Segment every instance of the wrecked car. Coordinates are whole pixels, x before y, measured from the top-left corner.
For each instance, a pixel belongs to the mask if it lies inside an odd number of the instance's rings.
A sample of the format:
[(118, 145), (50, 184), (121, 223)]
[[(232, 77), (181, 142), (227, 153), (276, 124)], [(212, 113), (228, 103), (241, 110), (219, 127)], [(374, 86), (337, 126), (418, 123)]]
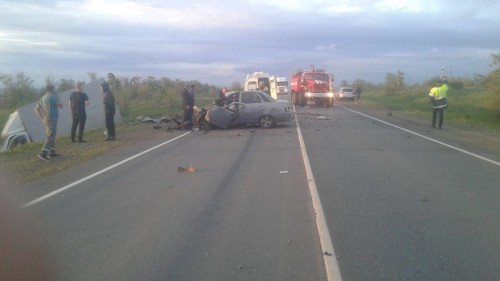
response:
[(288, 101), (284, 100), (276, 100), (264, 92), (256, 90), (250, 91), (234, 91), (226, 93), (226, 101), (225, 106), (212, 106), (207, 111), (198, 121), (199, 128), (203, 130), (218, 128), (224, 129), (252, 125), (257, 125), (263, 128), (271, 128), (279, 123), (291, 121), (292, 115)]

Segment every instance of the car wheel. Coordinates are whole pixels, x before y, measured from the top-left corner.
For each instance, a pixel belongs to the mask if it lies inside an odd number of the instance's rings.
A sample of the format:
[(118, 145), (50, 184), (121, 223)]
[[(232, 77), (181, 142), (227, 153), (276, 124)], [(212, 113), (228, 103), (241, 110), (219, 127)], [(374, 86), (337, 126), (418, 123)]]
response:
[(264, 115), (266, 116), (262, 116), (259, 120), (259, 124), (261, 128), (272, 128), (274, 125), (274, 121), (272, 117), (268, 115)]

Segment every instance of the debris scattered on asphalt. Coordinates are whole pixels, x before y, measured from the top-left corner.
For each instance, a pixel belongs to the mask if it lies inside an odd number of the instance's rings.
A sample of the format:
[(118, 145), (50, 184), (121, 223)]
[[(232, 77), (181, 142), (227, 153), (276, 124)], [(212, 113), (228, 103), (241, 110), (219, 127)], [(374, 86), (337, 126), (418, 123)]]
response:
[(280, 174), (288, 174), (288, 171), (280, 171)]
[(327, 256), (332, 256), (332, 254), (326, 251), (324, 251), (324, 255)]
[(185, 167), (181, 166), (178, 167), (178, 171), (180, 172), (195, 173), (195, 171), (196, 171), (194, 167), (190, 165), (189, 165)]

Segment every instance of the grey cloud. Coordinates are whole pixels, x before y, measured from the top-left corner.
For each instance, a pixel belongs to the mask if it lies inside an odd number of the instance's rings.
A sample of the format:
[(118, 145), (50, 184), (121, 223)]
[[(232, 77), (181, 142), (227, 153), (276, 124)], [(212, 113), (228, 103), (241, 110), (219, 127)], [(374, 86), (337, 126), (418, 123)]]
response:
[[(385, 74), (399, 69), (411, 76), (414, 82), (434, 76), (434, 71), (442, 65), (451, 66), (457, 75), (488, 71), (489, 53), (497, 50), (500, 45), (500, 37), (496, 36), (499, 21), (488, 8), (481, 7), (481, 3), (499, 6), (493, 1), (476, 1), (474, 5), (444, 1), (432, 2), (446, 9), (446, 15), (430, 10), (417, 13), (398, 13), (367, 11), (345, 13), (335, 12), (316, 12), (312, 9), (285, 10), (282, 6), (267, 6), (261, 2), (259, 7), (244, 2), (220, 1), (195, 1), (186, 3), (195, 9), (208, 4), (219, 5), (221, 14), (210, 14), (206, 21), (222, 21), (224, 16), (231, 17), (230, 21), (215, 25), (208, 24), (199, 27), (164, 24), (132, 23), (73, 12), (69, 7), (78, 5), (81, 1), (66, 2), (50, 1), (36, 2), (28, 1), (4, 2), (0, 5), (0, 32), (0, 61), (4, 72), (22, 70), (29, 75), (36, 71), (38, 76), (45, 77), (44, 69), (54, 72), (61, 78), (68, 73), (95, 71), (103, 74), (110, 72), (147, 76), (168, 76), (188, 80), (205, 78), (208, 83), (217, 81), (226, 85), (234, 81), (243, 81), (245, 73), (262, 70), (281, 75), (288, 75), (297, 68), (314, 64), (336, 74), (337, 80), (352, 80), (359, 78), (375, 82), (383, 81)], [(56, 41), (57, 46), (40, 46), (37, 50), (27, 46), (21, 49), (1, 39), (4, 33), (10, 33), (40, 40)], [(173, 8), (186, 9), (181, 2), (172, 2)], [(162, 1), (148, 1), (152, 5), (164, 5)], [(14, 13), (16, 7), (23, 8), (19, 15)]]

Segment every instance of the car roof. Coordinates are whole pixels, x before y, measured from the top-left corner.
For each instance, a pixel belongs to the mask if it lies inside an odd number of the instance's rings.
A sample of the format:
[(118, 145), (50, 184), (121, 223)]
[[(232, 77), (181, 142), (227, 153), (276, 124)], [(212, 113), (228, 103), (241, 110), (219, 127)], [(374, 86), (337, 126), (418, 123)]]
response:
[(272, 101), (275, 101), (275, 99), (271, 96), (265, 92), (258, 90), (248, 90), (246, 91), (230, 91), (225, 93), (226, 98), (227, 97), (234, 94), (238, 93), (242, 94), (240, 93), (256, 92), (264, 95)]
[(237, 93), (255, 92), (263, 93), (267, 95), (268, 94), (264, 92), (259, 90), (249, 90), (245, 91), (244, 90), (240, 91), (229, 91), (224, 94), (227, 96)]

